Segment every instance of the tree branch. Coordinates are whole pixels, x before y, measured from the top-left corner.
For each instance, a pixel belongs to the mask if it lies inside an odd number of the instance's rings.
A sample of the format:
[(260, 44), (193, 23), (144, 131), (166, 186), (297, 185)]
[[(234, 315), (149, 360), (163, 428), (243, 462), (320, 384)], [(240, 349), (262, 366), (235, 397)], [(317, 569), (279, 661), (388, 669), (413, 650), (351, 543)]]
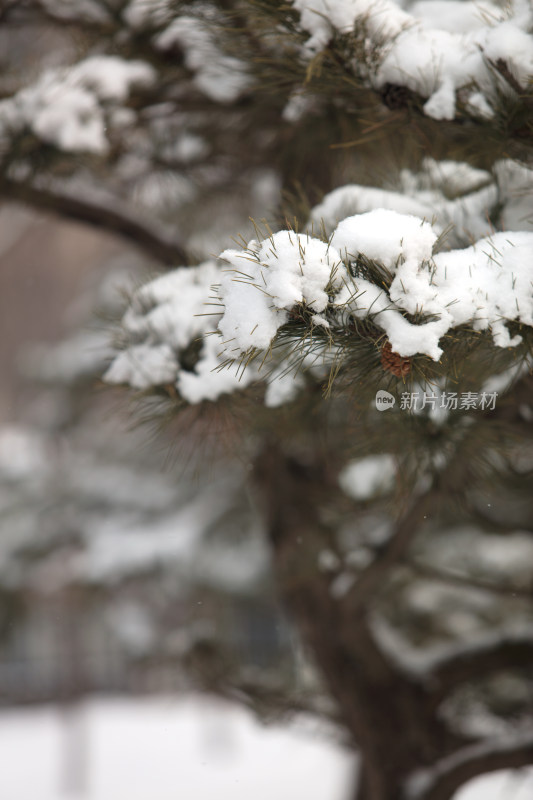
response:
[(533, 734), (519, 736), (506, 738), (502, 741), (487, 741), (464, 748), (452, 756), (445, 758), (430, 769), (417, 772), (408, 781), (405, 794), (410, 800), (450, 800), (456, 790), (470, 779), (485, 773), (506, 769), (514, 769), (533, 765)]
[(392, 535), (373, 561), (359, 575), (357, 581), (346, 596), (346, 603), (352, 613), (363, 605), (371, 598), (378, 586), (382, 584), (390, 568), (396, 564), (400, 563), (424, 519), (435, 506), (439, 491), (433, 488), (418, 497), (402, 518), (398, 522)]
[(445, 696), (459, 685), (467, 681), (480, 678), (496, 670), (526, 666), (533, 666), (533, 632), (522, 634), (498, 634), (486, 637), (468, 645), (459, 646), (433, 661), (428, 677), (434, 702), (438, 704)]
[(419, 561), (406, 560), (405, 564), (420, 576), (429, 578), (445, 584), (454, 585), (468, 589), (482, 591), (500, 595), (507, 598), (514, 597), (531, 600), (533, 600), (533, 587), (529, 589), (494, 583), (495, 582), (472, 577), (467, 574), (440, 570), (427, 563), (423, 563)]
[(0, 192), (6, 199), (25, 204), (39, 210), (59, 215), (65, 218), (81, 222), (120, 237), (142, 250), (151, 257), (167, 265), (181, 266), (189, 264), (184, 244), (159, 224), (144, 224), (140, 219), (142, 212), (129, 209), (117, 199), (99, 195), (91, 197), (86, 190), (75, 197), (71, 192), (60, 191), (53, 185), (42, 186), (34, 184), (18, 182), (2, 176), (0, 180)]
[[(398, 785), (416, 765), (434, 763), (436, 759), (463, 746), (464, 738), (451, 733), (445, 724), (434, 714), (428, 715), (427, 693), (421, 681), (413, 680), (388, 657), (374, 637), (365, 612), (353, 615), (345, 605), (345, 598), (337, 599), (331, 594), (331, 577), (320, 570), (319, 561), (326, 539), (327, 525), (321, 518), (320, 509), (326, 497), (330, 497), (334, 477), (321, 453), (301, 461), (285, 454), (279, 444), (271, 442), (256, 459), (254, 474), (267, 517), (267, 529), (272, 547), (276, 572), (287, 605), (297, 621), (303, 640), (312, 651), (345, 725), (356, 743), (366, 766), (367, 777), (372, 779), (372, 800), (388, 800), (391, 796), (390, 787)], [(402, 520), (407, 541), (413, 534), (416, 513), (423, 519), (423, 512), (433, 500), (433, 490), (419, 498), (415, 511), (413, 507)]]

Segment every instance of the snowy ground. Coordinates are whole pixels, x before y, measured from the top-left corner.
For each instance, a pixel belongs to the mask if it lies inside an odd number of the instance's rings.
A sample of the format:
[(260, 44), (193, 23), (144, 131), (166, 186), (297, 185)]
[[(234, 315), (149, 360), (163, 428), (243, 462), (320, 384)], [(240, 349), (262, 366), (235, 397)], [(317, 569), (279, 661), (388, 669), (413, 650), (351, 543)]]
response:
[[(331, 741), (325, 741), (309, 725), (286, 728), (259, 726), (247, 712), (227, 704), (195, 697), (184, 699), (93, 699), (69, 713), (53, 707), (0, 712), (0, 797), (4, 800), (182, 800), (297, 800), (347, 800), (353, 775), (353, 763), (348, 754)], [(533, 795), (533, 777), (530, 773), (497, 774), (477, 781), (458, 795), (456, 800), (530, 800)]]

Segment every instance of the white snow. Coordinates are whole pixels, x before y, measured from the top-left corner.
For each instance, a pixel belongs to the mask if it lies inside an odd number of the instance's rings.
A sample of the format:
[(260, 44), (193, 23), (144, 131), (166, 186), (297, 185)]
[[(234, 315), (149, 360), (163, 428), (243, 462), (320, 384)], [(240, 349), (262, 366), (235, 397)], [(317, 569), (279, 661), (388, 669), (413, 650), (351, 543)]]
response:
[[(444, 758), (433, 767), (419, 771), (407, 782), (406, 793), (409, 800), (421, 800), (436, 782), (439, 778), (458, 767), (470, 758), (483, 757), (489, 759), (491, 754), (510, 751), (516, 746), (524, 746), (531, 747), (533, 742), (532, 734), (513, 737), (509, 736), (502, 739), (498, 747), (490, 740), (468, 746), (454, 754)], [(517, 772), (514, 773), (515, 780), (508, 780), (514, 774), (510, 771), (500, 772), (499, 777), (503, 777), (508, 779), (500, 782), (500, 786), (507, 785), (507, 789), (513, 791), (513, 783), (515, 794), (521, 794), (521, 790), (526, 786), (526, 791), (531, 790), (532, 786), (531, 782), (532, 770), (526, 768), (521, 773)], [(483, 778), (470, 782), (470, 786), (474, 785), (489, 787), (489, 798), (491, 785), (490, 775)], [(468, 785), (454, 796), (463, 800), (468, 797)], [(528, 796), (524, 792), (524, 797)]]
[[(437, 361), (442, 352), (438, 342), (446, 331), (457, 325), (469, 323), (477, 330), (491, 329), (496, 345), (504, 347), (519, 344), (520, 337), (510, 338), (504, 319), (518, 319), (527, 324), (533, 324), (533, 294), (531, 290), (533, 235), (526, 233), (500, 233), (478, 242), (468, 249), (437, 254), (431, 261), (431, 245), (437, 238), (429, 225), (415, 218), (378, 210), (342, 221), (332, 237), (332, 243), (354, 257), (360, 252), (383, 263), (395, 276), (387, 293), (365, 280), (356, 281), (355, 287), (362, 295), (349, 297), (346, 289), (337, 300), (338, 304), (344, 302), (360, 317), (372, 311), (378, 324), (386, 331), (394, 351), (403, 356), (424, 353)], [(420, 312), (437, 316), (437, 320), (413, 326), (395, 309), (402, 309), (413, 314)], [(394, 267), (394, 253), (399, 263)], [(402, 236), (402, 225), (407, 233)]]
[(0, 479), (16, 481), (38, 477), (45, 471), (49, 460), (49, 455), (47, 451), (47, 443), (44, 437), (37, 432), (25, 427), (11, 425), (0, 428)]
[(85, 548), (73, 561), (72, 572), (77, 578), (102, 583), (111, 583), (124, 577), (159, 565), (172, 563), (178, 570), (190, 571), (198, 550), (198, 546), (207, 526), (216, 517), (222, 503), (214, 498), (212, 492), (199, 499), (195, 499), (174, 514), (148, 523), (140, 522), (131, 515), (124, 514), (122, 520), (114, 518), (107, 524), (99, 520), (84, 532)]
[(249, 85), (250, 81), (242, 61), (221, 51), (216, 42), (216, 38), (209, 28), (206, 22), (193, 16), (182, 15), (174, 19), (163, 32), (156, 36), (155, 45), (160, 50), (169, 51), (178, 46), (183, 52), (186, 67), (193, 72), (195, 85), (210, 99), (220, 103), (230, 103), (236, 100)]
[(339, 600), (346, 596), (356, 581), (356, 576), (350, 572), (342, 572), (333, 578), (330, 587), (330, 593), (332, 598)]
[(510, 22), (505, 22), (488, 31), (484, 45), (484, 56), (495, 64), (501, 60), (508, 66), (515, 79), (520, 86), (525, 88), (533, 75), (533, 36), (524, 30), (520, 30)]
[(304, 375), (300, 372), (294, 373), (291, 369), (287, 370), (288, 363), (282, 364), (269, 375), (265, 396), (265, 406), (272, 408), (279, 407), (295, 399), (305, 384)]
[(78, 22), (86, 22), (109, 23), (109, 17), (108, 13), (102, 4), (93, 0), (78, 0), (74, 3), (70, 0), (40, 0), (40, 4), (45, 8), (52, 17), (63, 20), (74, 20)]
[(141, 61), (126, 61), (116, 56), (92, 56), (67, 69), (52, 69), (47, 71), (33, 84), (23, 89), (12, 97), (0, 102), (0, 134), (9, 135), (30, 128), (34, 134), (44, 142), (54, 145), (68, 152), (82, 152), (106, 153), (108, 146), (105, 114), (103, 104), (124, 102), (134, 86), (150, 86), (155, 80), (155, 70), (149, 65)]
[(117, 384), (128, 384), (135, 389), (146, 389), (150, 387), (174, 383), (178, 369), (176, 359), (171, 348), (168, 344), (159, 344), (153, 345), (141, 344), (130, 347), (126, 350), (119, 352), (108, 369), (104, 377), (107, 382)]
[(424, 28), (445, 30), (454, 33), (466, 33), (477, 30), (483, 25), (501, 21), (506, 17), (502, 7), (493, 3), (480, 0), (420, 0), (409, 6), (409, 13), (421, 22)]
[(251, 347), (267, 349), (277, 330), (288, 320), (288, 310), (298, 303), (305, 303), (318, 312), (324, 311), (328, 303), (327, 288), (338, 289), (348, 274), (335, 248), (309, 236), (282, 230), (261, 242), (251, 240), (244, 251), (225, 250), (221, 256), (231, 267), (222, 279), (220, 295), (225, 308), (219, 327), (225, 341), (245, 352)]
[[(446, 159), (438, 160), (429, 157), (425, 157), (422, 162), (420, 172), (413, 172), (409, 170), (402, 171), (402, 182), (408, 186), (409, 182), (419, 188), (434, 188), (442, 192), (444, 196), (462, 196), (479, 190), (491, 180), (491, 174), (485, 170), (473, 167), (465, 162), (458, 162)], [(506, 164), (514, 163), (506, 160)]]
[[(220, 338), (214, 333), (222, 310), (208, 299), (213, 293), (212, 286), (221, 280), (220, 270), (214, 262), (208, 261), (196, 267), (177, 269), (151, 281), (136, 292), (122, 322), (125, 334), (133, 340), (125, 349), (119, 350), (104, 377), (109, 383), (126, 384), (139, 389), (168, 384), (174, 385), (185, 400), (193, 404), (206, 400), (214, 400), (224, 393), (229, 393), (246, 386), (256, 378), (253, 369), (247, 369), (242, 375), (234, 369), (221, 368), (222, 363)], [(180, 365), (180, 353), (200, 341), (202, 346), (194, 368)]]
[(99, 100), (109, 101), (124, 102), (133, 87), (149, 87), (155, 82), (156, 76), (154, 68), (142, 61), (136, 60), (128, 61), (116, 56), (92, 56), (80, 62), (71, 69), (67, 76), (67, 80), (95, 94)]
[(343, 491), (351, 498), (357, 500), (366, 500), (389, 491), (393, 488), (396, 474), (396, 467), (394, 457), (388, 454), (382, 454), (367, 457), (349, 462), (343, 469), (339, 476), (339, 483)]
[[(107, 800), (126, 797), (130, 800), (149, 800), (156, 795), (158, 800), (213, 800), (286, 799), (304, 796), (309, 800), (347, 800), (347, 792), (353, 769), (353, 758), (321, 733), (301, 724), (289, 727), (261, 726), (250, 713), (233, 704), (199, 696), (184, 698), (167, 697), (138, 699), (92, 699), (67, 712), (58, 707), (0, 712), (0, 737), (3, 751), (0, 790), (2, 800)], [(78, 775), (79, 791), (68, 791), (64, 785), (69, 756), (84, 763)]]
[(343, 32), (348, 32), (352, 30), (356, 21), (364, 19), (368, 33), (388, 38), (398, 36), (406, 25), (414, 24), (412, 18), (395, 4), (389, 0), (293, 0), (294, 7), (300, 11), (302, 28), (312, 34), (305, 47), (311, 52), (315, 52), (325, 47), (331, 39), (334, 29)]
[(501, 60), (510, 70), (518, 84), (525, 88), (529, 77), (533, 72), (533, 37), (526, 32), (532, 25), (532, 9), (519, 0), (509, 3), (505, 12), (490, 2), (417, 2), (408, 13), (393, 0), (293, 0), (293, 5), (300, 13), (301, 27), (311, 35), (306, 44), (306, 51), (310, 56), (327, 46), (335, 30), (345, 33), (362, 26), (370, 40), (381, 45), (381, 61), (374, 74), (368, 75), (368, 82), (379, 88), (388, 83), (404, 85), (427, 99), (424, 108), (426, 114), (437, 119), (453, 119), (455, 115), (457, 92), (461, 90), (466, 100), (470, 94), (476, 96), (470, 104), (472, 112), (478, 111), (480, 117), (488, 117), (502, 82), (495, 77), (491, 64)]
[[(230, 703), (194, 695), (189, 697), (125, 698), (89, 699), (69, 709), (53, 706), (36, 709), (13, 709), (0, 711), (0, 739), (2, 743), (2, 769), (0, 773), (0, 794), (4, 800), (112, 800), (126, 796), (131, 800), (151, 800), (157, 784), (157, 800), (214, 800), (270, 800), (274, 797), (285, 800), (304, 797), (308, 800), (347, 800), (351, 795), (355, 770), (352, 756), (320, 731), (299, 723), (286, 727), (261, 725), (245, 710)], [(529, 800), (533, 791), (533, 770), (496, 772), (473, 780), (455, 795), (454, 800)], [(72, 788), (66, 787), (68, 774)]]
[(404, 193), (353, 184), (349, 184), (338, 188), (327, 194), (320, 203), (311, 210), (311, 221), (318, 223), (323, 222), (328, 232), (334, 229), (340, 220), (353, 215), (366, 212), (380, 208), (385, 209), (391, 209), (400, 213), (415, 215), (421, 218), (432, 219), (432, 209), (428, 202), (416, 197), (409, 196)]
[[(336, 356), (336, 351), (327, 335), (305, 356), (287, 348), (270, 351), (278, 330), (289, 321), (292, 308), (303, 303), (311, 313), (308, 335), (346, 325), (346, 317), (369, 318), (386, 333), (394, 352), (406, 357), (422, 353), (438, 361), (442, 353), (440, 340), (451, 329), (463, 325), (491, 333), (496, 347), (514, 347), (522, 341), (519, 335), (511, 337), (506, 323), (513, 320), (533, 326), (533, 232), (502, 232), (483, 238), (468, 248), (432, 254), (438, 232), (422, 218), (388, 209), (376, 209), (341, 220), (327, 244), (309, 234), (280, 231), (259, 242), (252, 239), (244, 250), (226, 250), (220, 255), (229, 267), (221, 269), (213, 262), (173, 271), (139, 289), (123, 319), (123, 329), (130, 342), (116, 356), (104, 378), (112, 383), (127, 383), (139, 389), (173, 382), (185, 401), (195, 403), (240, 389), (259, 379), (267, 379), (266, 404), (273, 407), (292, 400), (304, 384), (298, 369), (313, 369), (318, 375)], [(389, 277), (390, 285), (357, 276), (359, 254), (376, 263)], [(180, 365), (181, 352), (198, 342), (199, 356), (195, 365)], [(244, 367), (248, 354), (264, 352), (270, 371), (261, 372), (261, 358)], [(421, 322), (410, 322), (405, 313), (421, 316)]]
[(533, 793), (533, 772), (529, 769), (513, 771), (501, 771), (479, 777), (469, 782), (454, 795), (454, 800), (529, 800)]
[[(221, 255), (235, 267), (249, 272), (238, 280), (225, 278), (221, 289), (225, 310), (219, 326), (226, 340), (243, 352), (251, 347), (268, 348), (278, 328), (286, 322), (291, 304), (305, 301), (317, 311), (325, 311), (326, 288), (336, 294), (331, 305), (360, 317), (370, 316), (387, 334), (393, 350), (403, 356), (425, 354), (437, 361), (441, 355), (440, 340), (449, 328), (468, 323), (476, 330), (490, 330), (496, 345), (503, 347), (516, 346), (521, 340), (520, 336), (510, 337), (505, 320), (517, 320), (528, 325), (533, 325), (532, 259), (533, 233), (497, 233), (465, 249), (431, 255), (437, 236), (430, 224), (419, 218), (381, 209), (341, 220), (328, 245), (309, 237), (305, 239), (306, 255), (300, 257), (297, 238), (288, 231), (278, 233), (260, 244), (251, 242), (247, 252), (227, 251)], [(345, 261), (354, 261), (359, 253), (380, 263), (393, 277), (388, 291), (366, 279), (347, 279), (346, 267), (337, 263), (340, 254)], [(410, 323), (402, 313), (433, 315), (433, 320), (419, 324)], [(308, 274), (312, 279), (312, 290), (308, 290)]]
[(503, 160), (496, 162), (494, 169), (499, 196), (502, 200), (501, 223), (504, 230), (533, 230), (533, 171), (518, 163), (508, 160)]
[(282, 118), (287, 122), (296, 123), (316, 108), (316, 99), (302, 88), (296, 90), (291, 94), (287, 103), (282, 113)]
[(527, 587), (533, 577), (533, 542), (530, 535), (524, 532), (510, 530), (503, 537), (489, 536), (474, 527), (449, 528), (438, 537), (434, 537), (430, 546), (419, 545), (419, 553), (423, 560), (428, 559), (438, 563), (441, 570), (460, 575), (474, 574), (478, 577), (508, 586)]
[(137, 30), (145, 28), (152, 25), (157, 26), (168, 22), (172, 12), (172, 0), (130, 0), (121, 13), (122, 17), (129, 26)]
[(437, 236), (430, 224), (413, 215), (401, 214), (384, 209), (377, 209), (366, 214), (353, 215), (340, 222), (332, 237), (332, 244), (348, 261), (362, 253), (369, 259), (378, 260), (390, 271), (394, 271), (399, 259), (403, 261), (402, 268), (406, 275), (416, 270), (419, 264), (430, 259)]
[(324, 572), (337, 572), (341, 565), (341, 561), (338, 555), (330, 549), (325, 549), (320, 552), (318, 558), (318, 565), (320, 570)]
[[(505, 217), (505, 230), (528, 230), (527, 225), (522, 221), (525, 215), (522, 194), (526, 186), (533, 192), (533, 173), (524, 168), (520, 180), (517, 175), (512, 180), (510, 173), (516, 174), (518, 165), (508, 161), (498, 163), (498, 174), (502, 174), (497, 186), (490, 173), (473, 168), (466, 164), (449, 161), (438, 162), (428, 158), (423, 161), (419, 173), (404, 169), (400, 175), (400, 186), (396, 191), (353, 184), (342, 186), (325, 195), (321, 202), (311, 210), (310, 220), (315, 226), (323, 225), (329, 235), (343, 218), (381, 208), (417, 216), (431, 222), (436, 232), (440, 234), (446, 231), (446, 246), (463, 246), (491, 233), (489, 217), (498, 204)], [(519, 218), (510, 217), (522, 199)]]

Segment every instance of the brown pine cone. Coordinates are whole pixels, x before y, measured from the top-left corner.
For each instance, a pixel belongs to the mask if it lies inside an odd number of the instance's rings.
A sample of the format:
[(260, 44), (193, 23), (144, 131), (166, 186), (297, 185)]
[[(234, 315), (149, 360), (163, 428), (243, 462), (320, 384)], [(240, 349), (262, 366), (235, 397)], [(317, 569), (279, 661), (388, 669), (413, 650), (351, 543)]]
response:
[(398, 85), (390, 83), (386, 83), (381, 90), (381, 98), (384, 104), (391, 110), (397, 110), (407, 108), (412, 98), (413, 94), (406, 86)]
[(409, 374), (411, 370), (411, 359), (408, 357), (403, 357), (393, 351), (389, 340), (386, 340), (381, 350), (381, 362), (384, 370), (391, 373), (397, 377), (401, 378)]

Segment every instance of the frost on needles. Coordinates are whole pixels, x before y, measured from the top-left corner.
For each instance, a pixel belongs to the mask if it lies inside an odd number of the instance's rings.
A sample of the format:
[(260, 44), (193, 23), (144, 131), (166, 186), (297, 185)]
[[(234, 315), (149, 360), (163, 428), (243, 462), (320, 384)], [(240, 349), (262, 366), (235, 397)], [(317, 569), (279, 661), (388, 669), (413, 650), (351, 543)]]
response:
[(123, 320), (123, 347), (116, 355), (105, 377), (110, 383), (125, 383), (140, 389), (171, 384), (187, 404), (214, 399), (262, 379), (267, 381), (266, 404), (275, 406), (292, 399), (302, 385), (302, 371), (324, 376), (339, 357), (336, 333), (354, 329), (354, 321), (369, 322), (400, 357), (424, 356), (438, 362), (442, 354), (442, 340), (452, 329), (470, 329), (491, 336), (495, 348), (515, 348), (523, 338), (509, 327), (533, 326), (533, 232), (501, 232), (482, 238), (467, 248), (435, 253), (438, 236), (431, 224), (421, 218), (387, 209), (377, 209), (342, 219), (326, 242), (316, 235), (285, 230), (249, 242), (242, 250), (224, 250), (218, 263), (208, 262), (194, 268), (181, 268), (144, 286), (135, 294)]

